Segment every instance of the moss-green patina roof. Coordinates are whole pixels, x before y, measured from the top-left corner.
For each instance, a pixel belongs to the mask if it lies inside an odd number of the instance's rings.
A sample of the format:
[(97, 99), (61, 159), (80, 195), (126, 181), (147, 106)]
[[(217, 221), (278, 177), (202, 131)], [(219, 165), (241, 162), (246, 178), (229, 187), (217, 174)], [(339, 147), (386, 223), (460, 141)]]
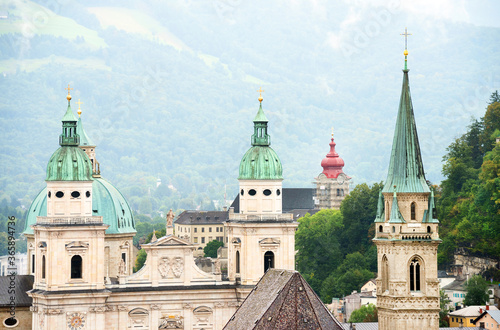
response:
[(239, 175), (238, 180), (283, 180), (282, 171), (282, 165), (278, 156), (272, 148), (268, 146), (253, 146), (246, 152), (241, 161), (239, 169)]
[(86, 153), (78, 147), (74, 146), (62, 146), (54, 152), (49, 161), (47, 166), (46, 177), (46, 181), (92, 181), (92, 164)]
[[(92, 186), (92, 202), (93, 216), (103, 216), (103, 222), (109, 226), (106, 230), (106, 234), (135, 233), (135, 224), (132, 212), (126, 200), (120, 192), (109, 182), (102, 178), (94, 178)], [(34, 199), (28, 211), (24, 231), (25, 234), (33, 234), (33, 230), (30, 226), (36, 224), (36, 216), (47, 216), (47, 188), (44, 188)]]
[(77, 120), (73, 113), (69, 104), (68, 105), (67, 110), (63, 118), (62, 117), (62, 122), (76, 122)]
[(390, 162), (387, 179), (382, 192), (393, 192), (396, 185), (396, 192), (428, 193), (430, 190), (425, 178), (415, 121), (409, 86), (408, 70), (403, 70), (404, 74), (402, 90), (399, 107), (394, 136)]
[(267, 124), (268, 120), (267, 117), (266, 117), (262, 108), (262, 102), (259, 107), (259, 109), (257, 114), (253, 121), (254, 123), (257, 122), (266, 122)]
[(95, 146), (95, 145), (90, 139), (87, 135), (83, 127), (83, 124), (81, 120), (81, 117), (78, 118), (76, 133), (79, 135), (79, 141), (80, 141), (79, 145), (82, 146)]

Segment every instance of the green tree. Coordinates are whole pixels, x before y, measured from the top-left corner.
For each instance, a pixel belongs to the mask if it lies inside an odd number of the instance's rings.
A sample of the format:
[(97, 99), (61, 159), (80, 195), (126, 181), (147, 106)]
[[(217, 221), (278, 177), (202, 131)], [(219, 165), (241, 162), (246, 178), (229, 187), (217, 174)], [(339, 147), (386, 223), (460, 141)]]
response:
[(204, 248), (204, 257), (217, 258), (217, 252), (218, 248), (223, 246), (224, 244), (225, 243), (215, 240), (211, 240), (213, 241), (208, 242), (206, 246)]
[(342, 214), (344, 227), (341, 239), (342, 250), (352, 252), (357, 251), (366, 252), (373, 244), (371, 240), (374, 236), (374, 221), (376, 214), (379, 192), (383, 185), (382, 183), (377, 183), (371, 186), (364, 183), (356, 186), (343, 201), (340, 208)]
[(358, 309), (352, 312), (350, 318), (348, 322), (351, 323), (372, 322), (378, 322), (378, 314), (377, 307), (373, 304), (369, 303), (371, 304), (364, 305), (362, 306)]
[(480, 275), (475, 275), (467, 281), (465, 286), (466, 290), (466, 295), (463, 302), (465, 306), (479, 305), (483, 305), (487, 303), (489, 299), (488, 290), (489, 283)]
[(343, 226), (341, 213), (337, 210), (326, 209), (320, 211), (312, 216), (308, 214), (298, 220), (299, 225), (295, 235), (295, 246), (297, 251), (296, 258), (297, 269), (317, 293), (321, 292), (321, 287), (324, 280), (339, 266), (342, 259), (342, 255), (340, 248), (339, 237)]
[(444, 290), (440, 290), (440, 303), (439, 322), (439, 326), (442, 327), (449, 327), (448, 313), (450, 312), (448, 305), (451, 301), (448, 296), (445, 292)]

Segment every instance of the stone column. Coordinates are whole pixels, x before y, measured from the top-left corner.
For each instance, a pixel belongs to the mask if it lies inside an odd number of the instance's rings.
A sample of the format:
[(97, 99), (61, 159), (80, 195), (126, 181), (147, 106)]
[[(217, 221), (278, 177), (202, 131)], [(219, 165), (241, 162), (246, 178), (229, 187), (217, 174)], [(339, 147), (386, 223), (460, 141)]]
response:
[(159, 325), (160, 313), (161, 306), (158, 304), (152, 304), (150, 307), (151, 310), (150, 329), (158, 329)]
[(189, 330), (192, 329), (193, 325), (193, 318), (192, 309), (193, 311), (192, 304), (190, 303), (184, 303), (183, 306), (184, 328), (185, 330)]
[(119, 313), (118, 322), (118, 328), (121, 329), (126, 329), (128, 325), (128, 317), (127, 312), (128, 314), (128, 310), (127, 306), (123, 305), (118, 305), (118, 315)]

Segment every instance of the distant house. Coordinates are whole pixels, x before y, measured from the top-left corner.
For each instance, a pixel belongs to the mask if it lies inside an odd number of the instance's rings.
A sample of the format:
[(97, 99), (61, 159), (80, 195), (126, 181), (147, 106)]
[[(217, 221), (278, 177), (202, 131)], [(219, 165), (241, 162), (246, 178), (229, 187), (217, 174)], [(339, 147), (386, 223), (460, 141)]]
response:
[(498, 310), (491, 310), (487, 308), (490, 306), (486, 306), (486, 310), (482, 311), (484, 312), (474, 320), (473, 323), (481, 328), (488, 329), (500, 329), (500, 311)]
[(357, 291), (353, 291), (351, 295), (344, 297), (344, 312), (345, 316), (344, 321), (348, 322), (353, 311), (358, 309), (364, 305), (372, 304), (376, 306), (377, 302), (377, 298), (376, 295), (373, 295), (373, 291), (367, 291), (358, 293)]
[(455, 311), (448, 314), (450, 321), (450, 327), (461, 327), (459, 326), (468, 327), (475, 327), (475, 321), (479, 316), (483, 314), (483, 311), (487, 310), (494, 311), (499, 309), (495, 306), (491, 306), (485, 305), (487, 306), (471, 306), (460, 309)]
[(375, 279), (372, 279), (367, 282), (361, 287), (361, 292), (371, 292), (373, 296), (376, 296), (376, 283)]
[(454, 310), (461, 307), (466, 294), (465, 285), (466, 280), (461, 280), (457, 279), (452, 282), (442, 287), (442, 288), (451, 301), (448, 307)]

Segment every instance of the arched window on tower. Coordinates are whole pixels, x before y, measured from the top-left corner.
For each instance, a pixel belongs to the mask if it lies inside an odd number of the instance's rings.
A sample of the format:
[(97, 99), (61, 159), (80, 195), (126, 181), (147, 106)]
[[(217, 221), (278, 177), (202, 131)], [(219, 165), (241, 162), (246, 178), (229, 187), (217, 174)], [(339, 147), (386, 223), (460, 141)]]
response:
[(274, 268), (274, 253), (270, 251), (267, 251), (264, 256), (264, 273), (267, 272), (268, 269), (273, 268)]
[(388, 221), (390, 216), (389, 202), (387, 201), (386, 200), (385, 215), (385, 220)]
[(240, 272), (240, 252), (238, 251), (236, 251), (236, 273), (239, 274)]
[(76, 255), (71, 258), (71, 278), (74, 279), (78, 279), (82, 278), (82, 257), (78, 255)]
[(411, 204), (411, 220), (416, 220), (416, 204), (417, 203), (413, 202)]
[(421, 261), (417, 258), (415, 257), (411, 260), (410, 265), (409, 273), (410, 277), (410, 291), (420, 291), (421, 289)]
[(386, 256), (384, 255), (382, 259), (382, 292), (384, 292), (387, 290), (389, 290), (389, 271), (388, 260)]

